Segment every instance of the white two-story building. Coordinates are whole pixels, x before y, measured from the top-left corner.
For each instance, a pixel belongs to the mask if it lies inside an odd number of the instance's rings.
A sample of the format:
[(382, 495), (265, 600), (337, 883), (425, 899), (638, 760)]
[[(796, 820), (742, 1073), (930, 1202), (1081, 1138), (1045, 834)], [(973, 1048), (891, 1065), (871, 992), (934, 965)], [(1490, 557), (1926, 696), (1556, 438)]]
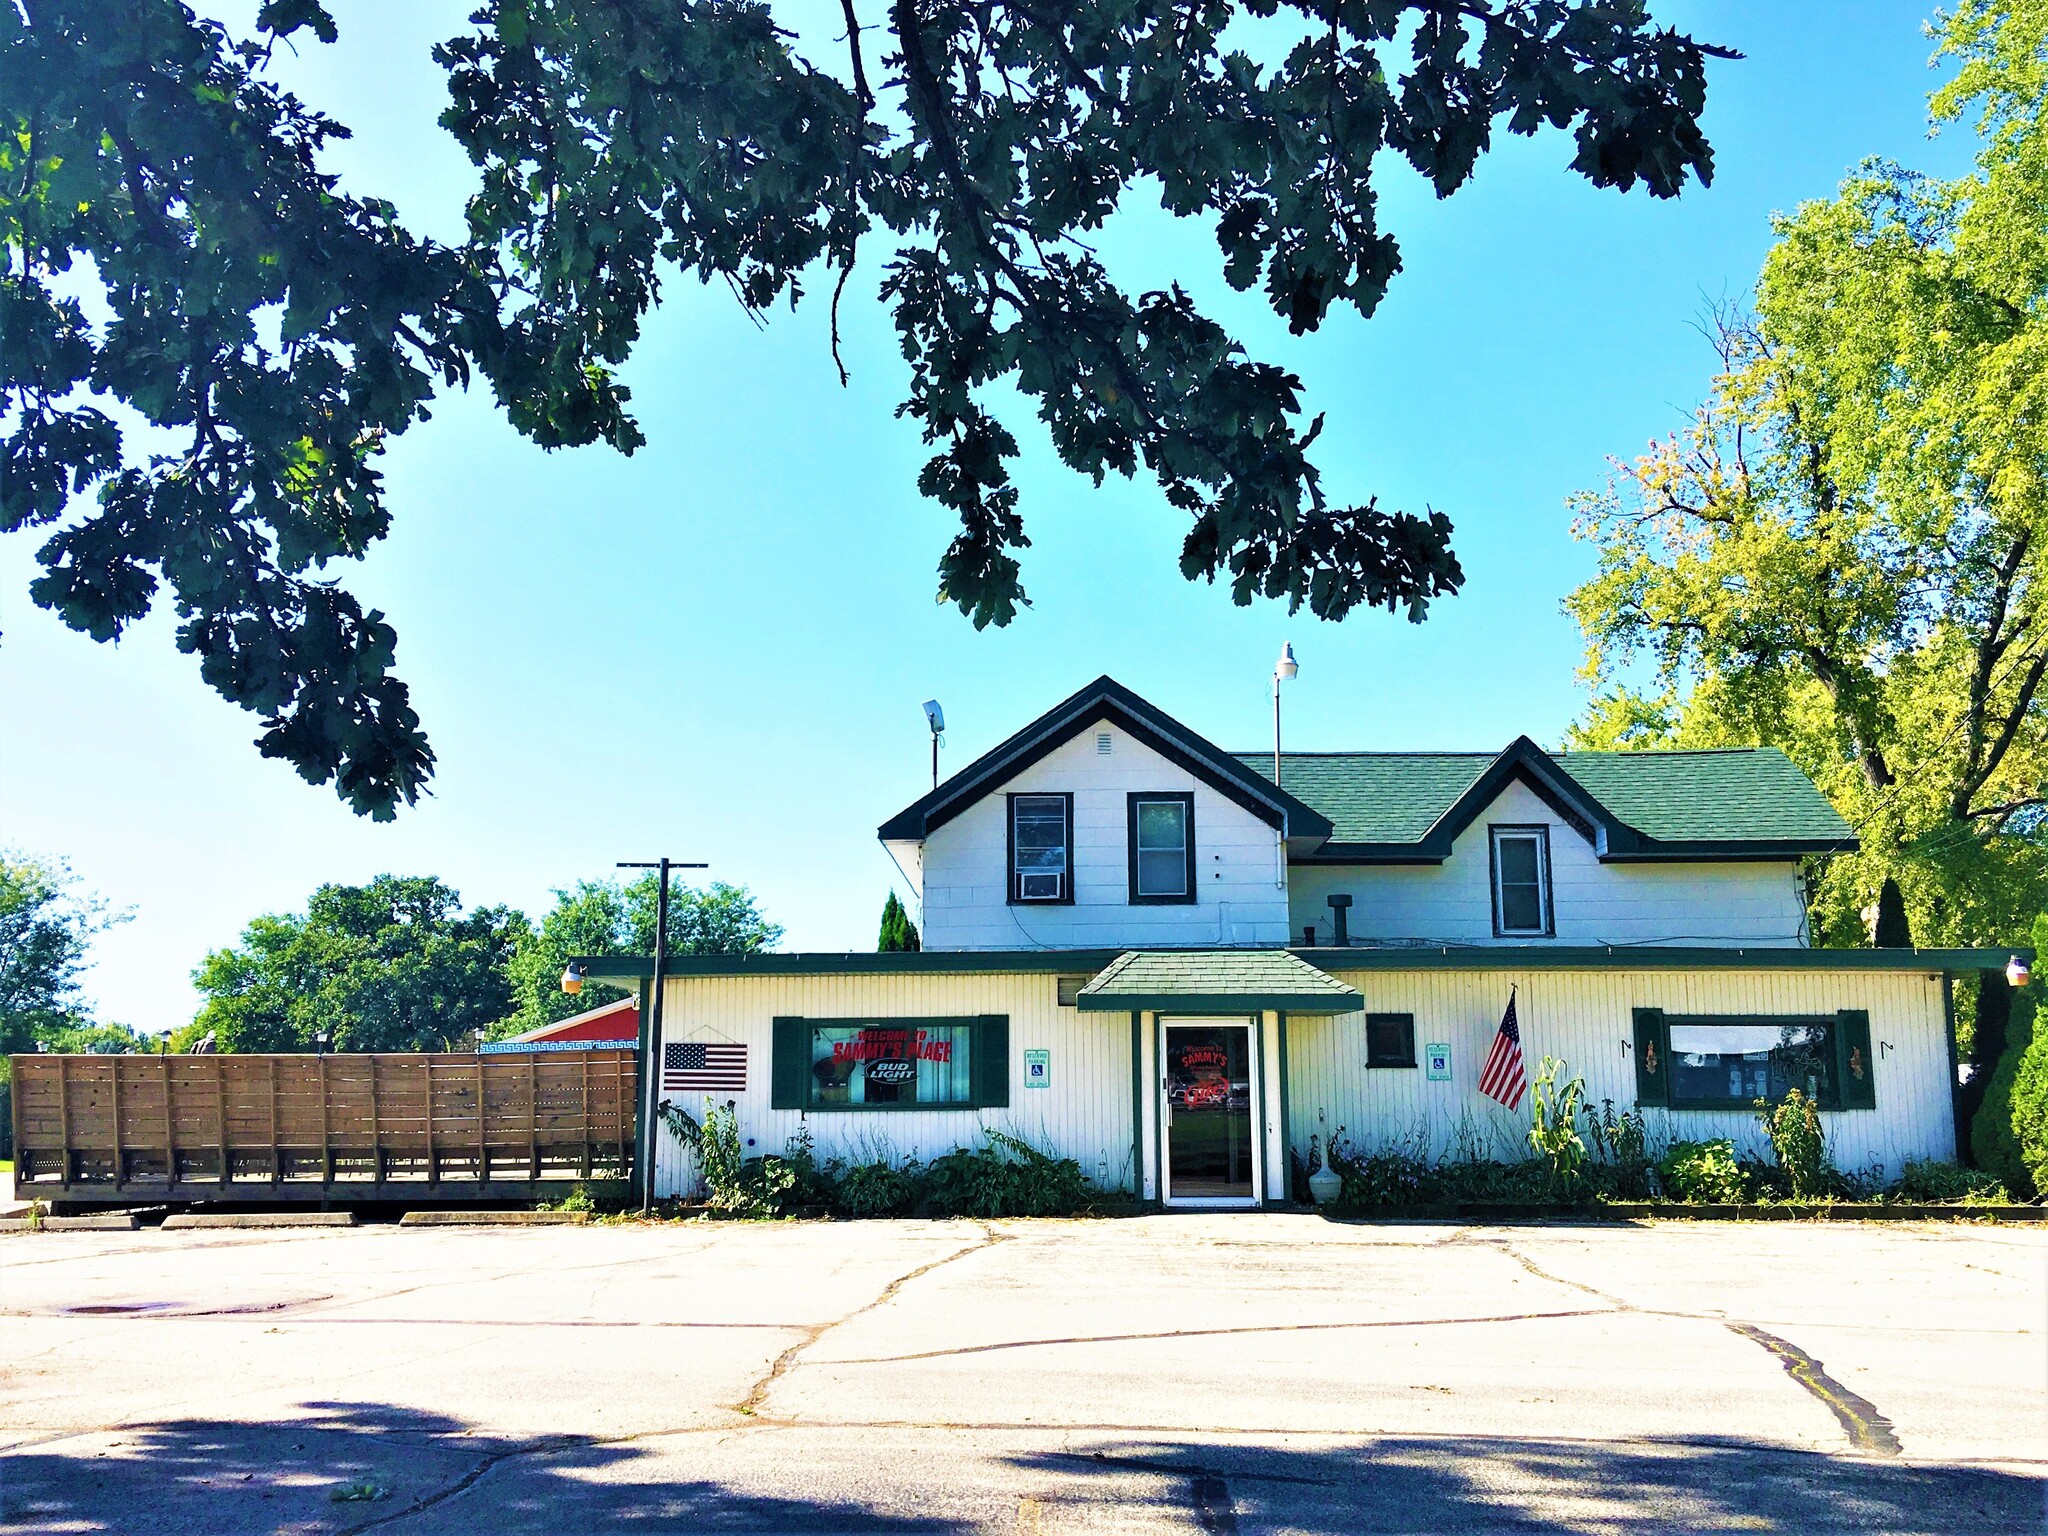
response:
[[(1849, 1168), (1955, 1156), (1950, 1004), (1954, 976), (2006, 964), (2006, 952), (1809, 948), (1803, 879), (1807, 861), (1854, 847), (1853, 833), (1797, 767), (1776, 750), (1551, 754), (1524, 737), (1499, 753), (1287, 754), (1226, 753), (1106, 677), (1089, 684), (881, 825), (879, 834), (921, 903), (922, 953), (680, 956), (667, 964), (657, 1092), (693, 1108), (731, 1099), (756, 1150), (776, 1150), (805, 1123), (823, 1155), (930, 1157), (1002, 1128), (1079, 1161), (1095, 1182), (1169, 1204), (1257, 1205), (1289, 1198), (1289, 1151), (1342, 1127), (1357, 1146), (1513, 1158), (1525, 1155), (1528, 1103), (1509, 1109), (1479, 1091), (1479, 1077), (1512, 996), (1529, 1075), (1550, 1055), (1585, 1079), (1591, 1100), (1644, 1108), (1655, 1139), (1756, 1138), (1752, 1102), (1797, 1087), (1819, 1096), (1836, 1161)], [(591, 978), (651, 987), (652, 961), (590, 958)], [(679, 1193), (692, 1175), (670, 1142), (656, 1162), (656, 1193)]]

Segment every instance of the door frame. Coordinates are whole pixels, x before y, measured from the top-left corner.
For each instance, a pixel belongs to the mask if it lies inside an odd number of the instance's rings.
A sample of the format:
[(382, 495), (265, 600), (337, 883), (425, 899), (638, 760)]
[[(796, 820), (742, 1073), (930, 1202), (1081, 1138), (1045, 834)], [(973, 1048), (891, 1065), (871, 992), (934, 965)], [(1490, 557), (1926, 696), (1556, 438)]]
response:
[[(1154, 1058), (1159, 1073), (1153, 1101), (1158, 1131), (1158, 1175), (1161, 1205), (1171, 1208), (1237, 1210), (1263, 1208), (1266, 1191), (1265, 1161), (1266, 1115), (1263, 1063), (1263, 1015), (1255, 1013), (1222, 1015), (1159, 1014), (1155, 1021)], [(1167, 1069), (1167, 1030), (1178, 1027), (1217, 1028), (1237, 1027), (1245, 1029), (1251, 1114), (1250, 1134), (1252, 1163), (1251, 1193), (1247, 1196), (1174, 1196), (1171, 1185), (1171, 1131)]]

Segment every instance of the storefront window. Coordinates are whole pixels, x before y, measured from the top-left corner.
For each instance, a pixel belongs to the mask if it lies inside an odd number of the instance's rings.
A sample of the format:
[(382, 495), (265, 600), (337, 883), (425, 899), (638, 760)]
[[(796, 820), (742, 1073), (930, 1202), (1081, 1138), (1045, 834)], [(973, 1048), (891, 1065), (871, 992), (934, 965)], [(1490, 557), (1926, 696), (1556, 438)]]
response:
[(1834, 1105), (1832, 1025), (1821, 1023), (1672, 1022), (1669, 1028), (1671, 1102), (1675, 1106), (1748, 1105), (1759, 1099), (1779, 1102), (1794, 1088), (1815, 1101)]
[(879, 1022), (870, 1024), (816, 1024), (811, 1027), (811, 1076), (808, 1104), (815, 1109), (870, 1106), (963, 1107), (973, 1105), (972, 1023)]

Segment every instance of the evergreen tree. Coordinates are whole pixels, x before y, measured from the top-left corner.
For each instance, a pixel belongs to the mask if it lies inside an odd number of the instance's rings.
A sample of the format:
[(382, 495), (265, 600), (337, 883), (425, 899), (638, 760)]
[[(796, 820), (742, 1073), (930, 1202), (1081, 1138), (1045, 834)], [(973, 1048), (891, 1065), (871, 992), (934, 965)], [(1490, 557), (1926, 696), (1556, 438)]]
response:
[(1904, 899), (1898, 881), (1887, 876), (1880, 890), (1874, 929), (1874, 946), (1880, 948), (1912, 948), (1912, 939)]
[(888, 894), (881, 917), (877, 952), (912, 952), (921, 950), (921, 939), (917, 928), (892, 889)]

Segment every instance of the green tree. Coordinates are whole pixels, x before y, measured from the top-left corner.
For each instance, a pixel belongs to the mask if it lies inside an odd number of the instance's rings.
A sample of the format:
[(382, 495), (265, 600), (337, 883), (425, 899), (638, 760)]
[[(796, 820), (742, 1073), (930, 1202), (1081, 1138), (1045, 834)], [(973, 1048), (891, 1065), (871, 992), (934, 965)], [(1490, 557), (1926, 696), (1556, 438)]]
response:
[[(1971, 0), (1943, 18), (1940, 50), (1961, 69), (1932, 100), (1937, 125), (1974, 112), (1982, 141), (1975, 174), (1946, 183), (1873, 162), (1844, 184), (1839, 195), (1780, 219), (1751, 315), (1720, 316), (1721, 372), (1693, 424), (1578, 501), (1576, 531), (1599, 547), (1599, 573), (1567, 602), (1587, 637), (1586, 673), (1601, 695), (1574, 735), (1576, 745), (1779, 744), (1810, 772), (1857, 830), (1862, 851), (1828, 861), (1814, 890), (1814, 933), (1825, 943), (1865, 943), (1860, 912), (1893, 878), (1921, 943), (2013, 943), (2048, 899), (2048, 725), (2039, 691), (2048, 663), (2044, 469), (2048, 460), (2048, 6), (2039, 0)], [(1630, 687), (1630, 664), (1647, 654), (1655, 688)]]
[[(1008, 467), (1019, 443), (994, 406), (1022, 394), (1066, 463), (1096, 480), (1145, 470), (1190, 523), (1180, 569), (1334, 619), (1363, 603), (1421, 612), (1462, 583), (1447, 520), (1329, 499), (1310, 456), (1322, 418), (1303, 423), (1300, 379), (1252, 358), (1177, 287), (1131, 297), (1096, 253), (1092, 235), (1131, 193), (1214, 230), (1225, 276), (1305, 333), (1337, 305), (1371, 315), (1401, 262), (1379, 220), (1372, 174), (1382, 153), (1402, 157), (1446, 196), (1468, 180), (1494, 132), (1570, 131), (1573, 169), (1598, 185), (1671, 196), (1713, 168), (1700, 124), (1710, 48), (1650, 21), (1643, 0), (1214, 0), (1194, 8), (1144, 0), (1062, 6), (995, 0), (845, 0), (840, 79), (826, 72), (753, 0), (484, 0), (465, 32), (437, 48), (452, 94), (442, 119), (481, 174), (460, 248), (412, 236), (388, 202), (344, 191), (318, 158), (346, 129), (268, 78), (273, 51), (336, 38), (321, 0), (264, 0), (243, 37), (171, 0), (16, 0), (0, 7), (0, 455), (0, 529), (45, 528), (33, 598), (94, 639), (118, 637), (167, 589), (206, 681), (263, 721), (260, 748), (378, 818), (417, 799), (435, 759), (394, 666), (394, 630), (329, 578), (388, 531), (378, 453), (427, 410), (434, 389), (483, 376), (517, 428), (545, 447), (643, 441), (616, 375), (668, 275), (720, 281), (754, 314), (829, 278), (835, 312), (863, 241), (884, 241), (881, 275), (910, 377), (903, 407), (932, 451), (918, 486), (960, 518), (938, 585), (978, 625), (1006, 623), (1025, 599), (1017, 553), (1028, 544)], [(1275, 63), (1242, 51), (1248, 32)]]
[(311, 1051), (322, 1041), (333, 1051), (467, 1050), (473, 1048), (478, 1031), (503, 1018), (513, 1005), (507, 965), (528, 926), (523, 916), (503, 906), (462, 911), (459, 894), (435, 878), (382, 875), (365, 886), (323, 885), (314, 892), (303, 914), (260, 916), (245, 929), (239, 946), (210, 952), (193, 975), (205, 1001), (195, 1020), (173, 1036), (173, 1046), (182, 1050), (210, 1032), (222, 1052)]
[[(560, 991), (560, 976), (572, 956), (652, 955), (658, 896), (658, 877), (651, 872), (625, 885), (615, 881), (584, 881), (569, 889), (555, 891), (555, 907), (522, 936), (508, 968), (517, 1010), (491, 1030), (492, 1038), (505, 1038), (600, 1006), (630, 995), (622, 989), (590, 981), (574, 997)], [(748, 889), (719, 882), (705, 888), (673, 887), (670, 896), (668, 942), (670, 953), (755, 953), (771, 949), (780, 941), (783, 929), (766, 919)]]
[(92, 937), (126, 915), (109, 913), (101, 900), (79, 894), (77, 880), (64, 862), (0, 849), (0, 1056), (42, 1048), (67, 1051), (132, 1049), (139, 1043), (132, 1029), (94, 1022), (79, 983)]
[(887, 895), (880, 921), (877, 952), (901, 952), (921, 950), (921, 939), (917, 928), (892, 889)]

